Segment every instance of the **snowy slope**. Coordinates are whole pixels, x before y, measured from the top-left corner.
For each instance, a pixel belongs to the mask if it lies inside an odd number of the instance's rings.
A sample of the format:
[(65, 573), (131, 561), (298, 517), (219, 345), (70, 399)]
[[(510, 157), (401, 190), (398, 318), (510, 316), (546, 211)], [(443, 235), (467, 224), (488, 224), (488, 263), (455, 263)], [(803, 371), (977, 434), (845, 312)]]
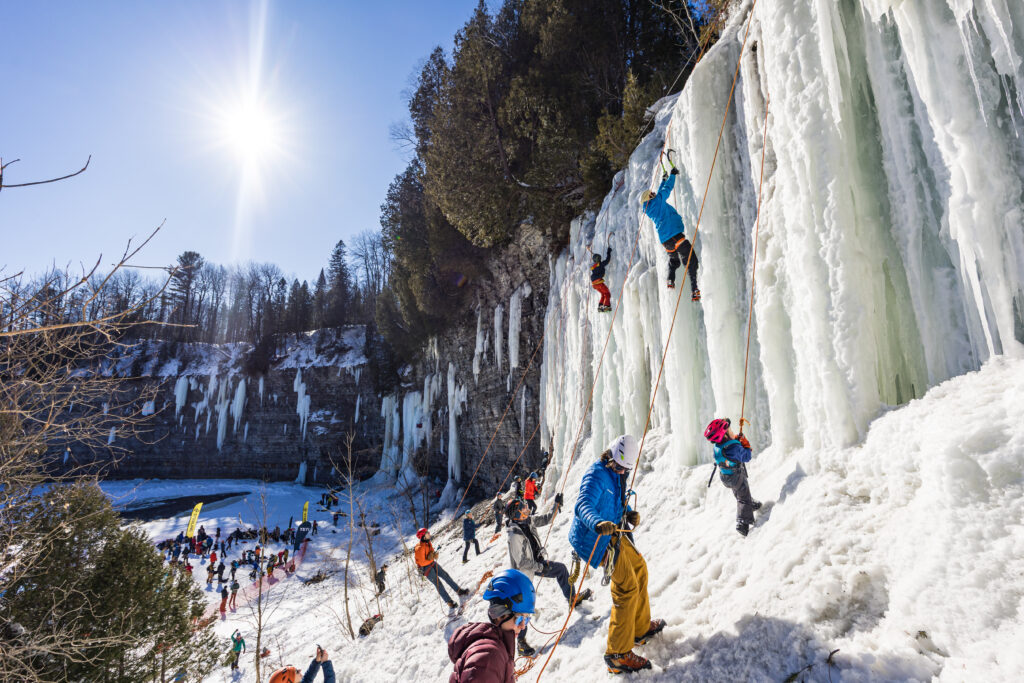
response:
[[(873, 421), (863, 444), (847, 448), (760, 451), (750, 467), (753, 493), (771, 507), (746, 540), (733, 532), (734, 501), (718, 482), (706, 490), (708, 467), (676, 469), (664, 437), (656, 437), (636, 482), (642, 519), (636, 542), (649, 563), (652, 609), (670, 623), (664, 634), (641, 650), (658, 666), (642, 679), (662, 681), (779, 681), (807, 666), (803, 681), (1017, 680), (1024, 671), (1022, 610), (1024, 602), (1024, 361), (1000, 358), (971, 374), (947, 381), (920, 398)], [(380, 604), (386, 619), (368, 638), (349, 640), (338, 617), (344, 614), (341, 573), (313, 586), (284, 582), (268, 630), (271, 663), (305, 664), (316, 642), (329, 649), (342, 681), (444, 680), (449, 670), (445, 638), (459, 622), (444, 629), (444, 612), (432, 588), (412, 573), (411, 560), (390, 558), (389, 587)], [(601, 675), (611, 595), (595, 578), (587, 578), (598, 598), (572, 621), (542, 679), (557, 682)], [(504, 536), (488, 546), (490, 526), (479, 533), (484, 554), (461, 565), (461, 534), (455, 527), (439, 534), (440, 563), (463, 585), (474, 588), (485, 570), (500, 570), (508, 562)], [(336, 570), (348, 536), (327, 524), (298, 575), (306, 579), (322, 566)], [(283, 524), (318, 490), (276, 483), (267, 488), (272, 524)], [(372, 517), (387, 517), (405, 501), (380, 476), (355, 490)], [(554, 632), (565, 618), (565, 602), (552, 580), (541, 580), (536, 628)], [(357, 541), (351, 591), (356, 624), (375, 607)], [(235, 502), (202, 517), (207, 528), (251, 519), (251, 494), (247, 503)], [(210, 492), (211, 483), (141, 483), (140, 496)], [(568, 512), (557, 517), (549, 543), (551, 557), (568, 561)], [(216, 628), (223, 637), (240, 627), (251, 647), (254, 631), (249, 611), (241, 606)], [(155, 539), (170, 535), (186, 523), (185, 517), (148, 524)], [(386, 557), (402, 543), (387, 527), (374, 545)], [(571, 471), (566, 490), (572, 502), (587, 461), (580, 460)], [(484, 603), (477, 597), (467, 606), (465, 620), (484, 619)], [(219, 482), (221, 490), (258, 489), (256, 482)], [(247, 660), (241, 681), (255, 681), (251, 660)], [(531, 630), (530, 643), (541, 646), (550, 638)], [(543, 658), (521, 680), (536, 680)], [(222, 670), (206, 680), (229, 681)], [(411, 523), (401, 530), (411, 544)], [(831, 668), (824, 661), (837, 648)], [(323, 524), (326, 513), (313, 513)]]
[[(1024, 525), (1024, 362), (1023, 355), (1024, 202), (1024, 4), (999, 0), (758, 1), (715, 168), (712, 159), (752, 1), (748, 0), (678, 96), (662, 103), (653, 133), (641, 143), (598, 214), (574, 224), (570, 249), (552, 261), (551, 298), (543, 363), (544, 443), (555, 442), (549, 482), (564, 477), (570, 509), (582, 474), (608, 441), (621, 432), (642, 433), (668, 335), (672, 332), (636, 487), (642, 520), (636, 541), (649, 562), (653, 612), (669, 620), (665, 634), (641, 650), (658, 665), (645, 679), (668, 681), (780, 681), (795, 673), (814, 681), (1019, 680), (1024, 672)], [(383, 623), (366, 639), (350, 641), (339, 628), (343, 583), (337, 574), (315, 586), (292, 588), (270, 627), (275, 658), (304, 665), (317, 641), (330, 651), (343, 681), (443, 680), (448, 672), (442, 607), (405, 560), (393, 564)], [(767, 143), (747, 410), (756, 457), (750, 468), (754, 495), (770, 504), (747, 540), (733, 532), (734, 502), (719, 482), (706, 489), (710, 450), (699, 434), (714, 415), (739, 416), (763, 124), (767, 116)], [(449, 406), (459, 404), (460, 380), (439, 365), (421, 391), (386, 398), (382, 409), (388, 424), (381, 473), (355, 491), (384, 522), (407, 516), (407, 502), (390, 486), (429, 427), (431, 408), (446, 380)], [(672, 199), (693, 235), (708, 179), (710, 186), (697, 242), (703, 303), (691, 304), (686, 286), (665, 290), (666, 256), (640, 213), (639, 194), (656, 180), (658, 153), (667, 139), (682, 171)], [(572, 620), (543, 680), (601, 676), (610, 594), (593, 579), (597, 600)], [(463, 567), (459, 532), (439, 533), (442, 565), (467, 587), (507, 562), (503, 537)], [(590, 251), (614, 250), (606, 277), (619, 312), (599, 315), (586, 274)], [(537, 629), (554, 632), (565, 617), (565, 604), (553, 581), (541, 581)], [(481, 316), (476, 348), (500, 361), (505, 345), (504, 307), (497, 309), (490, 346), (490, 315)], [(567, 562), (569, 512), (557, 517), (548, 546), (550, 556)], [(381, 533), (392, 550), (411, 542), (412, 523)], [(316, 557), (339, 557), (341, 533), (317, 539)], [(373, 610), (364, 569), (355, 596)], [(252, 628), (234, 614), (217, 631)], [(479, 598), (467, 608), (467, 618), (483, 618)], [(639, 229), (637, 259), (626, 267)], [(510, 335), (508, 359), (519, 358)], [(522, 680), (536, 680), (539, 663)], [(314, 572), (315, 558), (298, 573)]]

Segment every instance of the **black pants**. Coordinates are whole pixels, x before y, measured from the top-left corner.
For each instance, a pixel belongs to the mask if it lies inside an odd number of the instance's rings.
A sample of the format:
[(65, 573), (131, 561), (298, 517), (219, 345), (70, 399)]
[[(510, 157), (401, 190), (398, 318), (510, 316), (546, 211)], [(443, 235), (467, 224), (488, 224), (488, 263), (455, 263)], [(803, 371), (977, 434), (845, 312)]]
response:
[(564, 564), (557, 562), (548, 561), (544, 569), (538, 572), (538, 576), (548, 578), (555, 578), (564, 596), (571, 606), (575, 594), (574, 586), (568, 581), (569, 574), (568, 570)]
[(496, 510), (495, 515), (496, 526), (495, 529), (495, 534), (500, 533), (502, 525), (502, 520), (503, 516), (502, 512)]
[(384, 582), (380, 581), (379, 580), (376, 584), (378, 594), (382, 594), (385, 590), (385, 586)]
[(733, 473), (728, 475), (720, 473), (721, 479), (724, 485), (732, 490), (737, 502), (737, 521), (743, 521), (752, 525), (754, 521), (753, 501), (748, 484), (748, 478), (745, 464), (739, 463), (737, 467), (733, 469)]
[(467, 554), (471, 544), (475, 547), (476, 555), (480, 555), (480, 551), (478, 542), (475, 538), (464, 541), (463, 563), (467, 561)]
[(537, 506), (534, 499), (528, 499), (525, 501), (531, 512), (531, 514), (535, 514), (537, 510)]
[(691, 289), (694, 293), (698, 291), (697, 280), (698, 259), (696, 254), (692, 249), (691, 243), (681, 233), (662, 243), (669, 254), (668, 271), (668, 281), (674, 284), (676, 271), (680, 266), (689, 262), (688, 271), (690, 277)]

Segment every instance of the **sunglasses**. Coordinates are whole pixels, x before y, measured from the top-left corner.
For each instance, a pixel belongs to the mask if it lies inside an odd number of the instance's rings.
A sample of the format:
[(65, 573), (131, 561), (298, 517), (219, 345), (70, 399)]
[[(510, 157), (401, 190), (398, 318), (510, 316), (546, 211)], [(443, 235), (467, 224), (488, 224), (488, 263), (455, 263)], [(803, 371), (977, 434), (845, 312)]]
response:
[(520, 614), (515, 616), (515, 625), (518, 626), (525, 627), (529, 622), (531, 618), (530, 615)]

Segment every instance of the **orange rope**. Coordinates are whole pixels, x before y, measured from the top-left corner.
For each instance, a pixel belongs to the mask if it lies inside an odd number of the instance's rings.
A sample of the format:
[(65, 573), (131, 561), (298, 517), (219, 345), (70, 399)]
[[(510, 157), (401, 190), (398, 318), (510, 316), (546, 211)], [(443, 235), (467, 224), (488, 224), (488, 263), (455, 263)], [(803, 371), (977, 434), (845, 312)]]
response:
[(550, 661), (566, 629), (575, 608), (577, 600), (589, 569), (591, 561), (602, 536), (598, 536), (588, 558), (581, 577), (579, 585), (577, 589), (565, 620), (542, 668), (538, 674), (536, 681), (539, 681), (547, 665)]
[[(694, 231), (690, 250), (685, 267), (687, 273), (695, 250), (696, 240), (699, 230), (712, 178), (729, 113), (731, 109), (735, 89), (749, 32), (757, 2), (754, 0), (749, 17), (727, 102), (727, 106), (720, 129), (705, 190)], [(637, 465), (642, 454), (650, 424), (656, 398), (663, 372), (677, 316), (682, 295), (682, 289), (680, 286), (671, 322), (669, 327), (658, 373), (656, 380), (644, 429), (639, 447)], [(632, 489), (638, 472), (638, 466), (634, 466), (630, 482), (630, 489)]]
[[(705, 190), (693, 235), (693, 239), (686, 265), (686, 272), (688, 272), (688, 267), (693, 255), (697, 236), (710, 187), (711, 182), (725, 128), (732, 103), (735, 89), (749, 32), (757, 2), (757, 0), (753, 1), (746, 29), (728, 98), (726, 111), (724, 115), (711, 165)], [(639, 448), (637, 466), (639, 463), (639, 458), (642, 454), (647, 432), (648, 432), (658, 389), (663, 372), (669, 344), (672, 336), (672, 332), (677, 315), (682, 293), (682, 288), (680, 286), (675, 307), (660, 365), (642, 437)], [(574, 609), (575, 605), (574, 603), (569, 611), (566, 621), (539, 674), (537, 679), (538, 683), (546, 667), (559, 643)], [(594, 547), (591, 552), (581, 577), (580, 584), (581, 589), (589, 569), (590, 561), (597, 546), (596, 541)], [(639, 467), (634, 465), (630, 486), (632, 488)], [(602, 351), (601, 361), (595, 374), (595, 378), (599, 373), (604, 354), (604, 348)], [(640, 230), (638, 225), (637, 239), (634, 244), (633, 252), (635, 252), (639, 238)], [(622, 292), (613, 315), (617, 315), (618, 309), (621, 304)], [(566, 466), (566, 476), (563, 480), (562, 487), (563, 491), (567, 477), (569, 466)], [(577, 441), (582, 430), (583, 424), (581, 423), (580, 431), (577, 435)], [(624, 291), (626, 278), (624, 278), (622, 290)], [(632, 264), (633, 253), (631, 253), (630, 267)], [(608, 339), (606, 336), (605, 349), (607, 348)], [(591, 396), (591, 402), (594, 394), (592, 387)], [(575, 454), (575, 446), (574, 444), (573, 458)], [(550, 535), (550, 525), (549, 527), (548, 535)], [(609, 335), (610, 337), (611, 328), (609, 328)], [(544, 542), (546, 546), (547, 538)]]
[(766, 150), (767, 129), (770, 94), (766, 99), (765, 118), (763, 136), (762, 156), (760, 174), (755, 234), (753, 243), (754, 249), (751, 278), (750, 297), (748, 312), (748, 319), (743, 381), (743, 388), (739, 424), (740, 433), (742, 434), (744, 421), (745, 402), (747, 387), (747, 380), (752, 322), (758, 246), (758, 241), (762, 200), (764, 166)]

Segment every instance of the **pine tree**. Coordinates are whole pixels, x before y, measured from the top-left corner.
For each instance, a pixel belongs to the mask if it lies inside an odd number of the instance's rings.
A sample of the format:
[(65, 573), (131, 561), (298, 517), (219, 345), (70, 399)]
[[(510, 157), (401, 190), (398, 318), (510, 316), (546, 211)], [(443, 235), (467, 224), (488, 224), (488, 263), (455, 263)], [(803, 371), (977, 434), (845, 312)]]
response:
[[(213, 669), (219, 652), (210, 625), (193, 633), (191, 619), (205, 611), (205, 599), (193, 580), (183, 572), (168, 570), (144, 530), (136, 524), (123, 527), (107, 496), (93, 483), (55, 487), (21, 505), (19, 513), (35, 526), (36, 538), (45, 539), (46, 547), (20, 546), (20, 553), (38, 553), (29, 570), (16, 578), (5, 595), (4, 620), (24, 627), (41, 654), (33, 664), (42, 680), (160, 681), (161, 670), (184, 666), (199, 678)], [(48, 654), (48, 641), (61, 642), (85, 633), (89, 636), (70, 658)]]
[(325, 320), (325, 327), (337, 327), (345, 324), (351, 299), (351, 280), (347, 258), (346, 246), (343, 240), (339, 240), (332, 251), (328, 265), (327, 277), (329, 285), (328, 302)]
[[(169, 286), (171, 304), (174, 308), (173, 318), (170, 322), (176, 322), (183, 325), (195, 325), (196, 319), (193, 303), (196, 281), (204, 261), (199, 253), (192, 251), (185, 251), (178, 257), (176, 266), (172, 273)], [(195, 339), (195, 335), (189, 332), (187, 327), (179, 334), (180, 338)]]
[(325, 326), (326, 314), (328, 303), (328, 286), (324, 270), (321, 269), (315, 285), (312, 302), (311, 322), (314, 329), (318, 329)]

